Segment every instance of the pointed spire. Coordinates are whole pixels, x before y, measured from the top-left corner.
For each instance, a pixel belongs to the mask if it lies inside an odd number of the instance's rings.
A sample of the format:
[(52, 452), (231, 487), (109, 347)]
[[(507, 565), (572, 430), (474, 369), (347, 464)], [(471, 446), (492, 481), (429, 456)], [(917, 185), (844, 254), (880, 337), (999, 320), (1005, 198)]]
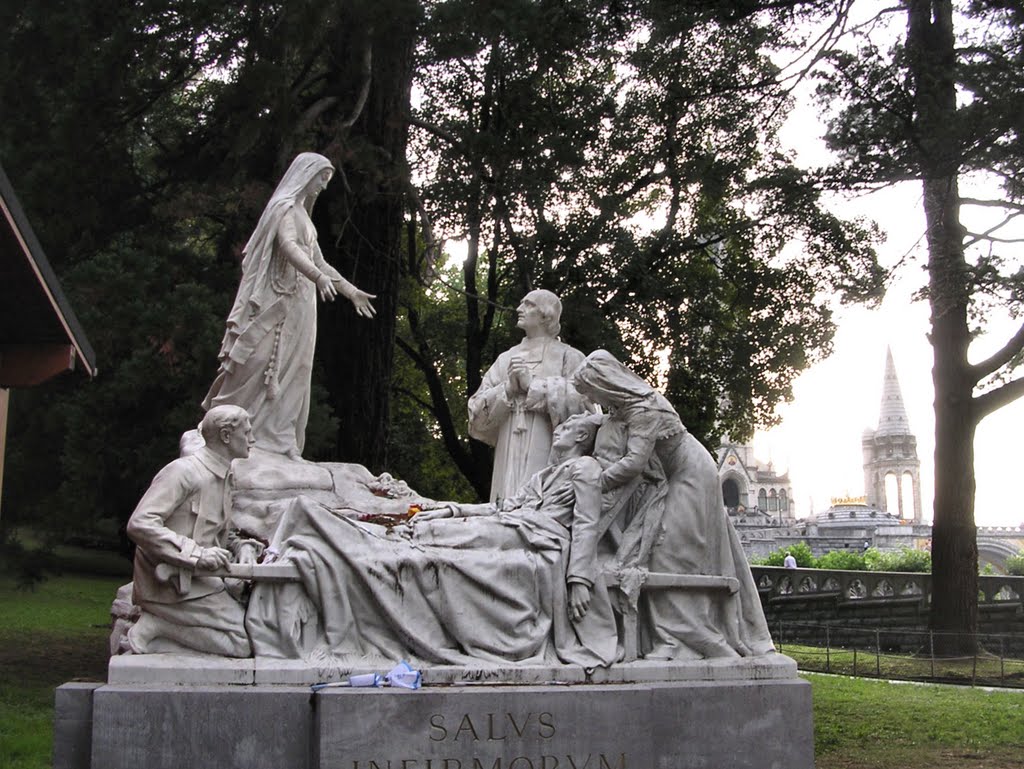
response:
[(887, 347), (887, 355), (885, 371), (883, 382), (883, 392), (878, 426), (876, 435), (911, 434), (908, 416), (904, 405), (893, 359), (891, 348)]

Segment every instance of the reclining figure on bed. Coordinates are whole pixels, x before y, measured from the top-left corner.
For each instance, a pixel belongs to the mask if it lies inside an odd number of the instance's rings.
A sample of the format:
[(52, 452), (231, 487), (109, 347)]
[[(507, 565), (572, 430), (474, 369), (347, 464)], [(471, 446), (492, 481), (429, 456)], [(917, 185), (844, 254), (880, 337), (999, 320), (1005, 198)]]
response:
[(299, 568), (301, 584), (258, 584), (250, 598), (247, 625), (257, 655), (285, 657), (328, 656), (340, 660), (387, 661), (404, 658), (431, 664), (573, 664), (591, 667), (612, 664), (620, 654), (615, 617), (598, 561), (601, 468), (591, 454), (601, 415), (580, 415), (570, 419), (554, 431), (551, 465), (534, 475), (515, 497), (499, 504), (467, 505), (445, 502), (412, 518), (409, 525), (386, 527), (361, 521), (349, 511), (332, 511), (308, 499), (300, 497), (283, 516), (271, 547)]

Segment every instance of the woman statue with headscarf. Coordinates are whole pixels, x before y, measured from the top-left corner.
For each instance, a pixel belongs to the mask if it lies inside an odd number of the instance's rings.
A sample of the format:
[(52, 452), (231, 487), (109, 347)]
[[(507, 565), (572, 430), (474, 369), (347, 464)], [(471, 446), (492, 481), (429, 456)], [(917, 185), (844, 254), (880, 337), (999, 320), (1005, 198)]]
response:
[[(774, 651), (758, 595), (738, 537), (725, 512), (716, 464), (707, 450), (686, 429), (669, 401), (605, 350), (592, 352), (572, 376), (576, 391), (610, 411), (598, 435), (594, 453), (603, 466), (600, 485), (609, 496), (632, 494), (642, 474), (663, 478), (657, 503), (645, 506), (628, 529), (619, 550), (630, 549), (634, 565), (653, 572), (736, 577), (740, 589), (734, 594), (696, 590), (653, 589), (640, 595), (641, 647), (645, 659), (676, 659), (750, 656)], [(626, 546), (630, 530), (643, 532), (634, 549)]]
[(339, 293), (350, 301), (359, 315), (370, 318), (375, 314), (370, 295), (352, 285), (324, 260), (310, 216), (315, 201), (334, 173), (330, 160), (316, 153), (302, 153), (295, 158), (266, 206), (243, 252), (241, 283), (228, 319), (219, 357), (220, 370), (203, 403), (204, 409), (226, 404), (240, 406), (250, 413), (256, 448), (298, 459), (302, 454), (309, 411), (311, 376), (316, 333), (316, 295), (329, 302)]

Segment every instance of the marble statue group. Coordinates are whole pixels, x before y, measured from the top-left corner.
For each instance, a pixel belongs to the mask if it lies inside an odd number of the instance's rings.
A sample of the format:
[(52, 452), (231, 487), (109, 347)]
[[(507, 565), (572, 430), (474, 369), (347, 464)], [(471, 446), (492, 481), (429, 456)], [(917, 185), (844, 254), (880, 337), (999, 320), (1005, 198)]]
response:
[[(111, 647), (135, 655), (161, 652), (374, 662), (407, 659), (421, 665), (509, 666), (525, 664), (607, 666), (635, 657), (662, 661), (755, 656), (774, 652), (753, 580), (724, 509), (714, 459), (686, 429), (670, 403), (648, 383), (603, 349), (586, 354), (559, 341), (560, 299), (548, 290), (530, 291), (517, 309), (524, 340), (497, 358), (468, 404), (471, 435), (495, 447), (495, 463), (489, 502), (470, 504), (426, 499), (386, 474), (378, 477), (359, 465), (317, 464), (301, 459), (308, 413), (317, 301), (343, 296), (366, 318), (373, 318), (372, 296), (350, 284), (322, 258), (309, 212), (334, 171), (326, 157), (306, 152), (296, 158), (275, 190), (244, 250), (240, 288), (227, 321), (218, 374), (203, 405), (207, 412), (193, 441), (183, 443), (182, 455), (158, 473), (131, 517), (127, 531), (137, 546), (132, 593), (135, 612)], [(289, 565), (293, 579), (239, 580), (232, 565)]]

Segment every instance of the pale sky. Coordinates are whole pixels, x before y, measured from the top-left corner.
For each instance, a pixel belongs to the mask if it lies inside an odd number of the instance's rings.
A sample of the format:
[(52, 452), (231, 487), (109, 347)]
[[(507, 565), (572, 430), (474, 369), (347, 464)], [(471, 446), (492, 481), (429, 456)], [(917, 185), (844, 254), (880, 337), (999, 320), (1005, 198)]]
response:
[[(779, 408), (784, 423), (770, 431), (758, 433), (754, 441), (755, 455), (763, 461), (773, 460), (776, 470), (789, 470), (799, 518), (828, 508), (831, 497), (865, 494), (860, 441), (864, 429), (877, 427), (887, 346), (891, 346), (901, 390), (921, 462), (923, 517), (932, 520), (934, 431), (931, 348), (927, 340), (929, 310), (926, 302), (912, 300), (913, 293), (926, 282), (920, 185), (916, 181), (850, 200), (835, 200), (838, 212), (868, 216), (880, 224), (888, 239), (879, 248), (880, 262), (887, 267), (904, 262), (879, 309), (841, 308), (833, 356), (804, 372), (796, 382), (793, 402)], [(976, 442), (976, 522), (980, 525), (1019, 525), (1024, 519), (1012, 481), (1019, 467), (1020, 440), (1024, 433), (1024, 400), (1020, 400), (988, 416), (978, 428)], [(815, 163), (827, 157), (819, 138), (822, 130), (811, 110), (795, 110), (784, 135), (788, 145), (799, 148), (800, 162)], [(1007, 317), (990, 319), (993, 332), (975, 342), (969, 359), (979, 361), (996, 350), (1016, 331), (1020, 322)]]

